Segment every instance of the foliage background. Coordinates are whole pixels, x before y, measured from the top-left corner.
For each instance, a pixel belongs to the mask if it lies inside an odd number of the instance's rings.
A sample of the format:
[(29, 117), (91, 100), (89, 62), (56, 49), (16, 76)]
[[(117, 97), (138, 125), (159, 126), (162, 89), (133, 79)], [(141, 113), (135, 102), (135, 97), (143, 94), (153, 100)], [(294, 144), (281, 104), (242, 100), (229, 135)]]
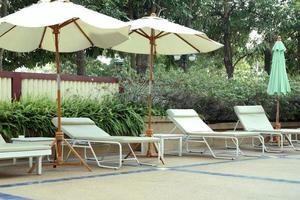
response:
[[(275, 97), (267, 95), (266, 90), (271, 63), (271, 50), (277, 35), (281, 35), (287, 48), (286, 57), (292, 90), (290, 94), (281, 98), (281, 121), (300, 121), (300, 113), (300, 0), (263, 0), (257, 1), (247, 0), (119, 0), (72, 0), (72, 1), (97, 11), (125, 21), (142, 17), (148, 15), (153, 12), (162, 17), (183, 25), (205, 32), (209, 37), (224, 44), (224, 48), (208, 54), (198, 54), (196, 62), (190, 62), (187, 56), (182, 56), (178, 62), (171, 56), (156, 56), (155, 77), (153, 95), (154, 108), (153, 115), (159, 116), (164, 115), (167, 108), (194, 108), (208, 123), (234, 121), (236, 117), (233, 111), (233, 105), (262, 105), (272, 121), (275, 117)], [(122, 66), (113, 63), (106, 65), (95, 60), (98, 55), (115, 56), (116, 52), (95, 48), (90, 48), (84, 51), (61, 55), (63, 73), (78, 74), (79, 67), (85, 67), (85, 75), (118, 77), (125, 92), (110, 99), (100, 102), (89, 99), (80, 99), (76, 97), (69, 99), (63, 103), (63, 115), (70, 117), (84, 116), (92, 118), (98, 125), (111, 134), (116, 135), (137, 135), (145, 129), (143, 120), (147, 113), (148, 74), (146, 70), (139, 70), (147, 68), (147, 55), (140, 59), (138, 55), (131, 55), (124, 53), (117, 53), (125, 60)], [(22, 134), (29, 136), (47, 136), (55, 133), (50, 121), (56, 114), (55, 104), (47, 99), (33, 99), (27, 101), (8, 103), (0, 102), (0, 132), (7, 139)], [(55, 54), (41, 50), (28, 53), (14, 53), (0, 49), (1, 69), (12, 71), (21, 66), (28, 68), (42, 67), (46, 64), (53, 62)], [(1, 0), (1, 17), (37, 2), (37, 0)], [(252, 32), (261, 38), (250, 38)], [(146, 61), (138, 64), (138, 59)]]
[[(171, 108), (194, 108), (208, 123), (236, 121), (237, 119), (233, 110), (233, 106), (238, 105), (262, 105), (268, 114), (271, 120), (275, 120), (276, 107), (275, 96), (269, 96), (267, 93), (268, 76), (265, 72), (248, 69), (251, 66), (239, 66), (234, 79), (228, 80), (225, 73), (221, 70), (217, 70), (213, 67), (201, 68), (197, 66), (192, 67), (189, 71), (185, 73), (179, 69), (171, 69), (167, 71), (162, 67), (156, 66), (155, 79), (153, 93), (154, 115), (165, 115), (165, 110)], [(299, 76), (290, 76), (290, 83), (293, 91), (285, 96), (281, 96), (280, 103), (281, 107), (280, 112), (281, 121), (296, 121), (300, 119), (300, 81)], [(124, 94), (129, 101), (146, 108), (148, 84), (146, 79), (134, 77), (123, 81), (125, 90)]]
[[(124, 102), (120, 102), (120, 98), (108, 98), (100, 102), (90, 99), (81, 99), (75, 96), (62, 102), (62, 116), (67, 117), (88, 117), (94, 121), (98, 126), (112, 135), (126, 135), (137, 136), (144, 130), (144, 123), (143, 119), (139, 113), (135, 111), (134, 106)], [(10, 103), (0, 102), (0, 134), (7, 140), (13, 137), (17, 137), (19, 135), (25, 135), (26, 137), (43, 136), (54, 136), (55, 128), (51, 123), (51, 119), (56, 116), (56, 103), (48, 99), (28, 99), (23, 101)]]

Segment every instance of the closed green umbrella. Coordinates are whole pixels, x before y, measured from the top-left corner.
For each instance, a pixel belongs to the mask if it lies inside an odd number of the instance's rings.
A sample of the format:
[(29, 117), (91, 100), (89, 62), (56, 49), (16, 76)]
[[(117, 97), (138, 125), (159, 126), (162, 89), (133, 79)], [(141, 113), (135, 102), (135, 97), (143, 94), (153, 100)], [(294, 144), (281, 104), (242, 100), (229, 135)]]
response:
[(279, 116), (279, 96), (283, 94), (284, 95), (291, 91), (291, 90), (286, 70), (285, 58), (284, 53), (286, 49), (282, 41), (280, 36), (278, 36), (278, 38), (272, 50), (272, 64), (271, 73), (268, 86), (267, 93), (270, 95), (276, 95), (277, 97), (276, 121), (276, 123), (275, 127), (280, 129)]

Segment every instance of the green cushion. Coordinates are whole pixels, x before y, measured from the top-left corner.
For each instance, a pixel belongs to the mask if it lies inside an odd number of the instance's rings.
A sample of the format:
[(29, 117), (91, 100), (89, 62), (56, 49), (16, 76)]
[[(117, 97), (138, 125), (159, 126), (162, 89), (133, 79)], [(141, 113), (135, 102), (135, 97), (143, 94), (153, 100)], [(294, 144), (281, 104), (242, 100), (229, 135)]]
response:
[(63, 124), (62, 127), (62, 131), (72, 139), (82, 139), (92, 137), (110, 137), (110, 135), (100, 128), (95, 125), (85, 125), (87, 124), (81, 125), (67, 125)]
[(234, 106), (234, 111), (235, 109), (236, 114), (265, 114), (265, 112), (262, 106), (258, 105), (254, 105), (252, 106)]
[[(62, 117), (61, 120), (61, 125), (95, 125), (95, 122), (88, 118), (68, 118)], [(57, 120), (58, 118), (56, 117), (52, 119), (52, 123), (56, 126), (57, 126)]]
[(273, 131), (274, 129), (272, 126), (272, 125), (268, 119), (262, 106), (236, 106), (235, 105), (234, 110), (238, 117), (241, 123), (245, 130), (250, 131)]
[[(158, 138), (148, 137), (142, 137), (120, 136), (111, 136), (106, 132), (97, 126), (95, 124), (91, 119), (87, 118), (62, 118), (62, 131), (72, 139), (84, 140), (105, 141), (111, 141), (123, 143), (134, 143), (151, 142), (155, 142), (159, 140)], [(57, 118), (52, 119), (52, 121), (55, 126), (57, 126)]]
[(195, 110), (191, 109), (168, 109), (167, 112), (168, 116), (171, 117), (198, 117), (198, 113)]
[(192, 109), (168, 109), (167, 112), (168, 116), (176, 125), (179, 128), (185, 133), (200, 132), (213, 132), (213, 130), (204, 122), (202, 120), (198, 115), (196, 111)]

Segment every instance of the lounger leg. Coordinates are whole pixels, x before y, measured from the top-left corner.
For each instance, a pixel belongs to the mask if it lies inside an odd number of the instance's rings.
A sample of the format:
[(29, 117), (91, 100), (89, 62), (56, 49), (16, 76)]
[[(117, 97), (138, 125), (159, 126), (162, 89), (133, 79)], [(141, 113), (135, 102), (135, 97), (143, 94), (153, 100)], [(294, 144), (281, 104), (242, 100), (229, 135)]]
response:
[(164, 159), (163, 156), (161, 149), (162, 149), (161, 144), (162, 143), (157, 143), (155, 144), (159, 147), (157, 147), (158, 159), (158, 163), (160, 163), (161, 159)]
[(262, 156), (264, 156), (265, 149), (264, 138), (265, 137), (259, 136), (258, 137), (258, 138), (260, 141), (262, 145)]
[(280, 134), (280, 147), (282, 153), (283, 151), (283, 140), (284, 138), (282, 134)]
[[(182, 137), (180, 137), (179, 142), (179, 156), (182, 156), (182, 146), (183, 140), (182, 142)], [(162, 151), (162, 153), (163, 153), (163, 152)]]
[(128, 142), (128, 146), (132, 155), (133, 156), (135, 161), (140, 165), (141, 164), (138, 159), (132, 148), (130, 144)]
[[(236, 148), (237, 146), (236, 153), (237, 156), (236, 157), (232, 157), (220, 156), (216, 156), (216, 155), (205, 138), (203, 136), (203, 141), (204, 141), (207, 147), (214, 158), (225, 159), (229, 159), (234, 160), (238, 155), (240, 151), (238, 145), (238, 141), (234, 142), (237, 144)], [(235, 140), (237, 140), (236, 137)]]
[(295, 147), (292, 142), (292, 139), (291, 134), (285, 134), (285, 136), (289, 144), (294, 150), (298, 151), (300, 149), (295, 148)]
[(36, 171), (37, 169), (36, 173), (39, 175), (43, 174), (42, 173), (42, 156), (38, 156), (40, 157), (36, 157)]
[(161, 137), (160, 140), (160, 146), (161, 148), (160, 147), (161, 158), (165, 159), (164, 158), (164, 138)]
[[(132, 153), (130, 150), (128, 153), (123, 159), (127, 159)], [(134, 151), (138, 149), (141, 145), (142, 144), (140, 144), (136, 145), (136, 147), (134, 149)]]
[(29, 167), (31, 168), (33, 165), (33, 157), (29, 157)]
[[(127, 143), (130, 150), (131, 154), (134, 158), (132, 159), (134, 160), (139, 164), (137, 165), (142, 165), (155, 166), (155, 165), (148, 163), (141, 163), (138, 159), (136, 155), (133, 150), (133, 149), (129, 143)], [(158, 151), (160, 151), (159, 149)]]
[(112, 169), (119, 169), (122, 165), (122, 147), (120, 143), (116, 143), (114, 144), (118, 145), (119, 149), (119, 153), (118, 166), (114, 167), (112, 166), (102, 165), (100, 161), (99, 161), (97, 156), (90, 142), (88, 142), (89, 149), (91, 150), (92, 154), (93, 155), (96, 162), (99, 167), (107, 168)]
[(235, 140), (236, 150), (236, 159), (239, 155), (240, 150), (239, 147), (239, 142), (237, 138), (233, 138), (231, 139)]
[(157, 152), (158, 156), (158, 160), (162, 162), (163, 165), (165, 165), (165, 162), (161, 152), (162, 147), (161, 146), (159, 142), (155, 143), (153, 143), (154, 145), (155, 151)]
[(217, 158), (213, 151), (212, 150), (210, 146), (204, 137), (203, 140), (211, 153), (214, 158)]

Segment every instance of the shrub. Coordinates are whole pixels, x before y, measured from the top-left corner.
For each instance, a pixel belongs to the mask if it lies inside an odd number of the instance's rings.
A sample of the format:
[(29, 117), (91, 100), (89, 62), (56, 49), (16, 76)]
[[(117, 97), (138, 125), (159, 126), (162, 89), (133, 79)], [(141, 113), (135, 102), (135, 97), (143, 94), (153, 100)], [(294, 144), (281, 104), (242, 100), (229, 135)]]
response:
[[(115, 97), (111, 98), (107, 98), (101, 102), (88, 99), (72, 98), (64, 100), (62, 104), (62, 116), (69, 117), (88, 117), (95, 121), (96, 124), (112, 135), (138, 135), (143, 132), (144, 126), (143, 118), (137, 113), (132, 105), (128, 103), (121, 102), (119, 98)], [(39, 99), (35, 100), (27, 100), (18, 102), (8, 103), (0, 102), (0, 132), (6, 140), (19, 135), (34, 136), (54, 136), (55, 128), (51, 123), (51, 119), (56, 116), (56, 103), (47, 99)]]
[[(157, 67), (154, 75), (155, 79), (152, 92), (153, 98), (154, 115), (165, 115), (165, 110), (171, 108), (193, 108), (208, 122), (212, 123), (217, 122), (236, 121), (237, 119), (233, 110), (233, 105), (253, 105), (258, 104), (263, 106), (268, 114), (271, 120), (275, 120), (276, 104), (275, 97), (267, 95), (267, 91), (268, 78), (267, 74), (254, 72), (249, 70), (236, 71), (234, 79), (228, 80), (226, 74), (219, 70), (211, 71), (207, 68), (202, 68), (193, 67), (186, 73), (176, 69), (171, 69), (167, 71), (160, 67)], [(281, 121), (295, 121), (300, 119), (300, 84), (299, 77), (291, 77), (290, 83), (292, 88), (292, 92), (285, 96), (281, 97), (280, 102), (280, 113)], [(124, 97), (131, 101), (147, 110), (147, 100), (148, 82), (146, 78), (143, 79), (136, 79), (123, 82), (125, 90)]]

